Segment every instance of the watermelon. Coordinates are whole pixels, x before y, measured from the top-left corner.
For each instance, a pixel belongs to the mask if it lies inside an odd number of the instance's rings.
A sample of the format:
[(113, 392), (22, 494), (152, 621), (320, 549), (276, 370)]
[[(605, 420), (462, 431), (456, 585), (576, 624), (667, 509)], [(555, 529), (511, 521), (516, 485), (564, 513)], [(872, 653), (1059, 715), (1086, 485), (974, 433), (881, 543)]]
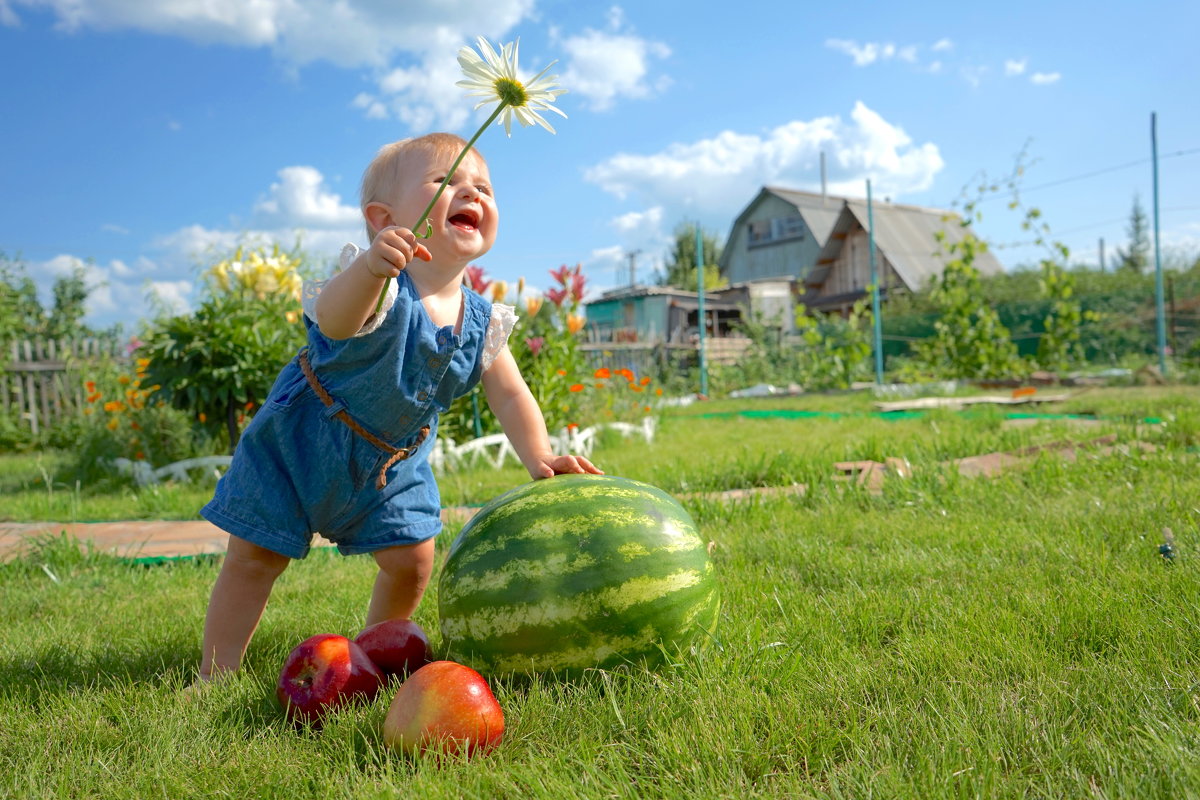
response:
[(467, 524), (452, 543), (437, 586), (441, 639), (451, 658), (491, 674), (552, 672), (569, 676), (591, 667), (606, 668), (628, 662), (656, 664), (668, 653), (706, 644), (715, 630), (720, 604), (717, 582), (707, 548), (687, 511), (666, 492), (645, 483), (616, 476), (562, 475), (521, 485), (488, 503)]

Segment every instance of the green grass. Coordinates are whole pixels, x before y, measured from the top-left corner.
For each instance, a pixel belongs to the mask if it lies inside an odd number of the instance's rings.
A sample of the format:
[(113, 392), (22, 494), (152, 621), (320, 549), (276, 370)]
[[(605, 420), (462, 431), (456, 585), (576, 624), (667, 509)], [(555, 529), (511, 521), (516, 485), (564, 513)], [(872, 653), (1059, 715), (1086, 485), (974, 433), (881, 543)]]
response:
[[(60, 538), (0, 571), (0, 797), (586, 798), (833, 797), (1188, 797), (1200, 787), (1200, 546), (1196, 538), (1200, 491), (1193, 434), (1180, 398), (1143, 392), (1144, 416), (1184, 416), (1177, 429), (1137, 427), (1137, 397), (1118, 396), (1126, 418), (1082, 431), (1061, 420), (1011, 429), (996, 412), (881, 420), (856, 396), (826, 399), (847, 417), (796, 419), (696, 415), (746, 410), (747, 404), (705, 403), (667, 418), (651, 447), (608, 441), (596, 456), (606, 469), (679, 491), (802, 481), (811, 485), (805, 496), (726, 504), (694, 498), (685, 502), (713, 549), (725, 599), (718, 642), (707, 650), (653, 672), (617, 669), (574, 682), (493, 680), (509, 726), (495, 753), (469, 762), (403, 758), (384, 749), (378, 729), (391, 694), (336, 715), (321, 731), (293, 729), (274, 706), (272, 687), (288, 650), (314, 632), (357, 633), (375, 572), (370, 559), (317, 551), (282, 575), (240, 675), (186, 703), (179, 694), (196, 667), (204, 608), (218, 564), (210, 559), (145, 566), (84, 552)], [(1073, 463), (1045, 456), (1029, 468), (989, 480), (963, 480), (938, 462), (984, 448), (1088, 437), (1110, 429), (1127, 443), (1140, 436), (1160, 445), (1156, 452), (1083, 456)], [(888, 482), (881, 497), (827, 479), (833, 460), (904, 455), (914, 464), (914, 479)], [(480, 502), (524, 478), (514, 468), (450, 475), (447, 498)], [(436, 585), (416, 617), (436, 639)], [(1169, 564), (1158, 553), (1164, 525), (1173, 528), (1179, 555)], [(800, 401), (772, 401), (753, 409), (813, 407)]]

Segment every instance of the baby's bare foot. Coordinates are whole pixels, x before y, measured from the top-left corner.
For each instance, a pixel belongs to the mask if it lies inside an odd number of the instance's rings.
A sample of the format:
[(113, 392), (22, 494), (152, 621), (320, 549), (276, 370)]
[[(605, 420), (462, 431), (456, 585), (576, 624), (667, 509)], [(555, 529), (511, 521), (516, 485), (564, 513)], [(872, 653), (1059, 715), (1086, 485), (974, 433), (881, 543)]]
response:
[(198, 673), (194, 681), (188, 686), (183, 689), (181, 693), (183, 699), (189, 701), (197, 697), (208, 688), (218, 683), (228, 680), (233, 674), (233, 670), (222, 670), (212, 673), (206, 673), (202, 672)]

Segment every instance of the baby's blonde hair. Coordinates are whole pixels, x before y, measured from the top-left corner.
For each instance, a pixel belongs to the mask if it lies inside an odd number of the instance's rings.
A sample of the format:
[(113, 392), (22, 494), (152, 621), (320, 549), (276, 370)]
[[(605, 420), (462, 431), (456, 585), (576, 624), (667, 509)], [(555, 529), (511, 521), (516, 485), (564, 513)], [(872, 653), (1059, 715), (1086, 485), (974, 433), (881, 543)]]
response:
[[(402, 173), (404, 158), (410, 153), (419, 152), (436, 157), (455, 158), (468, 142), (455, 134), (437, 132), (418, 137), (405, 139), (384, 145), (364, 171), (360, 193), (360, 206), (365, 218), (367, 205), (373, 202), (389, 200), (389, 191), (399, 180)], [(368, 240), (373, 240), (375, 232), (367, 220), (366, 229)], [(471, 152), (483, 161), (483, 156), (473, 147)]]

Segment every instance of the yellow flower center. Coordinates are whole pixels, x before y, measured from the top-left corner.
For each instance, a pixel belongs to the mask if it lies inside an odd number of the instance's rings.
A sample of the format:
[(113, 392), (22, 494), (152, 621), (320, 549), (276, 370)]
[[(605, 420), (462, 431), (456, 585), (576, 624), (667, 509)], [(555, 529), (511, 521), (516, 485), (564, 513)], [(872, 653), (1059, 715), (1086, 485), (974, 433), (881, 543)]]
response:
[(495, 80), (494, 85), (497, 95), (505, 105), (516, 107), (520, 107), (526, 104), (528, 97), (524, 86), (518, 81), (502, 77)]

